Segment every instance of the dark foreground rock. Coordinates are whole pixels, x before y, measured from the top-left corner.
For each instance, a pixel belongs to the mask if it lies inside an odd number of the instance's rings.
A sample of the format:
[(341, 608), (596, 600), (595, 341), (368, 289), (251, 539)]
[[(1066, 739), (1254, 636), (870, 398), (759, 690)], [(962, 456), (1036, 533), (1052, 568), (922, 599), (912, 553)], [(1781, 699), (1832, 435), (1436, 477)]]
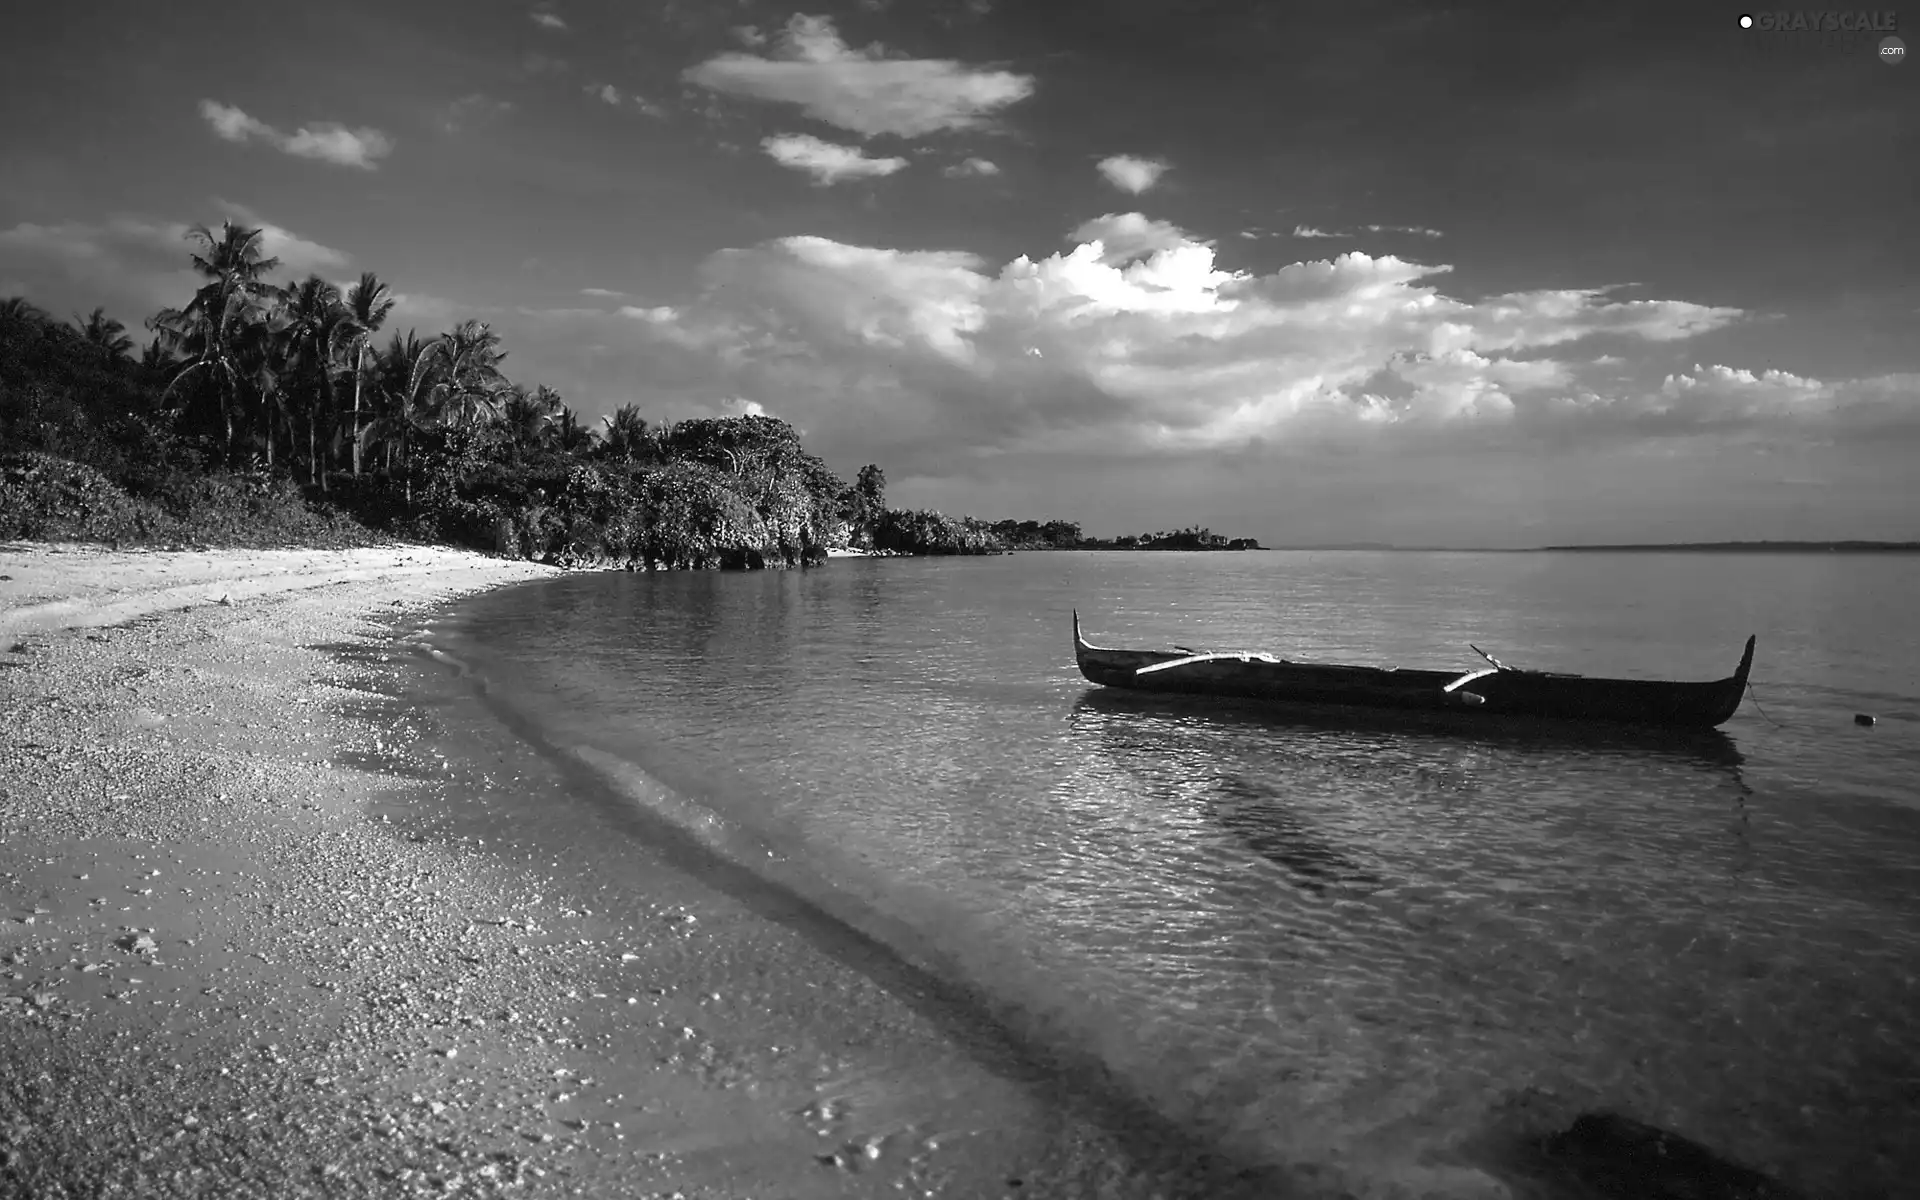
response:
[(1615, 1113), (1598, 1112), (1581, 1114), (1568, 1129), (1545, 1138), (1542, 1148), (1548, 1157), (1572, 1170), (1585, 1183), (1621, 1200), (1805, 1200), (1800, 1194), (1751, 1169), (1729, 1161), (1689, 1139)]

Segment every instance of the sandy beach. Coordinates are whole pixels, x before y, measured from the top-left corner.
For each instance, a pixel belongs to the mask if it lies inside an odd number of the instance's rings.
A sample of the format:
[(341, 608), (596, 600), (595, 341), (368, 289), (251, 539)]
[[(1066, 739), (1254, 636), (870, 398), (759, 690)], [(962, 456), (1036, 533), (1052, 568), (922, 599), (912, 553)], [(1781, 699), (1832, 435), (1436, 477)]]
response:
[(346, 551), (153, 552), (11, 544), (0, 551), (0, 1196), (449, 1195), (793, 1196), (1150, 1194), (1153, 1186), (1114, 1143), (1113, 1121), (1073, 1116), (1030, 1060), (942, 1006), (923, 980), (782, 915), (776, 902), (649, 859), (647, 893), (604, 909), (589, 866), (561, 868), (567, 850), (514, 813), (555, 783), (553, 768), (483, 730), (463, 746), (429, 737), (432, 703), (403, 690), (396, 639), (411, 616), (462, 593), (552, 575), (550, 568), (419, 546)]

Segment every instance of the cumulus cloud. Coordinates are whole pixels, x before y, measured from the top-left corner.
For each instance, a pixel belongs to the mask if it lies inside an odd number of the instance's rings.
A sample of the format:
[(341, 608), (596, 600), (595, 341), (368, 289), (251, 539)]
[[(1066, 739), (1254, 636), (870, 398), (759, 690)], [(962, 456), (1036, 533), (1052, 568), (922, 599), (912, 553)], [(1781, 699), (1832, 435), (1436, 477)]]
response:
[(287, 134), (233, 106), (224, 105), (210, 99), (201, 101), (200, 113), (221, 139), (244, 144), (258, 139), (290, 155), (370, 170), (375, 169), (377, 160), (392, 152), (393, 142), (386, 134), (371, 128), (350, 129), (336, 122), (320, 122)]
[(1111, 264), (1126, 262), (1187, 244), (1190, 239), (1187, 233), (1169, 222), (1152, 219), (1137, 211), (1122, 214), (1110, 213), (1087, 221), (1068, 235), (1068, 240), (1077, 245), (1097, 244), (1102, 248), (1101, 261)]
[(830, 17), (796, 14), (789, 22), (769, 57), (732, 50), (686, 70), (685, 80), (715, 92), (798, 106), (810, 117), (864, 136), (891, 134), (914, 137), (939, 131), (978, 128), (993, 114), (1031, 95), (1033, 77), (1006, 71), (972, 67), (954, 60), (891, 58), (880, 45), (852, 49), (841, 38)]
[(580, 288), (581, 294), (601, 298), (624, 298), (627, 294), (620, 291), (596, 287)]
[(869, 157), (860, 148), (831, 143), (810, 135), (787, 135), (768, 136), (761, 144), (768, 155), (783, 166), (811, 174), (817, 186), (828, 186), (850, 179), (882, 177), (896, 173), (909, 165), (908, 160), (900, 157)]
[(1094, 218), (1071, 232), (1072, 249), (1037, 259), (1023, 256), (996, 268), (969, 252), (861, 247), (818, 237), (791, 237), (716, 254), (704, 265), (704, 293), (678, 308), (620, 309), (629, 326), (687, 387), (777, 400), (784, 412), (822, 435), (931, 469), (931, 455), (1211, 453), (1256, 445), (1284, 447), (1501, 432), (1553, 436), (1584, 421), (1624, 428), (1627, 410), (1595, 404), (1576, 367), (1550, 352), (1598, 334), (1646, 342), (1674, 341), (1725, 326), (1741, 312), (1675, 300), (1620, 300), (1608, 289), (1533, 290), (1465, 302), (1438, 287), (1447, 267), (1353, 253), (1256, 274), (1223, 268), (1210, 244), (1165, 221), (1123, 212)]
[(1431, 238), (1438, 238), (1443, 236), (1442, 231), (1420, 226), (1368, 224), (1362, 227), (1373, 233), (1392, 232), (1404, 233)]
[(943, 169), (943, 175), (956, 178), (974, 176), (994, 176), (1001, 173), (1001, 169), (992, 161), (978, 157), (969, 157), (957, 164), (953, 164)]
[(1099, 172), (1116, 188), (1135, 194), (1140, 194), (1154, 186), (1170, 166), (1164, 160), (1143, 158), (1127, 155), (1114, 155), (1101, 160), (1097, 165)]
[(565, 31), (570, 28), (567, 22), (556, 14), (542, 9), (537, 9), (529, 13), (530, 18), (535, 24), (547, 29), (557, 31)]
[(266, 256), (279, 259), (283, 270), (300, 275), (326, 272), (344, 267), (350, 260), (346, 253), (303, 237), (262, 217), (258, 212), (248, 206), (218, 199), (216, 205), (224, 217), (244, 226), (261, 230), (261, 250)]
[(1293, 237), (1303, 239), (1318, 239), (1341, 238), (1349, 235), (1337, 232), (1322, 230), (1308, 225), (1296, 225), (1292, 233)]

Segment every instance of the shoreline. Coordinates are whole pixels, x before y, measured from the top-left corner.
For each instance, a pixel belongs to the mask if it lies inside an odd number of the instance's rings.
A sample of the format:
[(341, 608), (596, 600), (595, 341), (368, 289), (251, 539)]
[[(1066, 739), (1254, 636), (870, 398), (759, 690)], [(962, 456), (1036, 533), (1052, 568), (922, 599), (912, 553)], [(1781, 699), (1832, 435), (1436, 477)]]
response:
[(611, 795), (599, 795), (502, 723), (432, 642), (432, 615), (456, 597), (571, 573), (558, 568), (410, 545), (355, 550), (171, 552), (0, 544), (0, 977), (0, 1196), (328, 1196), (1099, 1197), (1103, 1200), (1237, 1200), (1274, 1195), (1512, 1200), (1537, 1194), (1486, 1174), (1512, 1145), (1421, 1154), (1419, 1161), (1274, 1164), (1241, 1157), (1104, 1077), (1101, 1062), (1019, 1035), (982, 1000)]
[(528, 820), (564, 798), (554, 766), (460, 713), (463, 687), (405, 648), (405, 623), (459, 595), (565, 574), (556, 568), (414, 545), (343, 551), (126, 551), (11, 543), (0, 558), (0, 918), (0, 1196), (652, 1195), (919, 1196), (1227, 1194), (1174, 1181), (1190, 1165), (1175, 1153), (1148, 1179), (1126, 1141), (1021, 1052), (857, 946), (838, 945), (638, 840), (621, 846), (622, 894)]

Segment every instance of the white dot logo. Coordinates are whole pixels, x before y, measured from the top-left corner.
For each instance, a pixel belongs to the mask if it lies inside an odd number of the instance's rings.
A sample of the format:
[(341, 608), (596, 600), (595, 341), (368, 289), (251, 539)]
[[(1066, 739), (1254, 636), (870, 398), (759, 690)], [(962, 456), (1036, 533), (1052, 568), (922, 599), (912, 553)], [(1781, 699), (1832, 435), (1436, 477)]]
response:
[(1881, 61), (1888, 65), (1896, 65), (1904, 61), (1906, 53), (1906, 48), (1902, 39), (1896, 36), (1889, 36), (1882, 40), (1879, 46), (1878, 54)]
[(1754, 19), (1752, 15), (1743, 14), (1738, 19), (1738, 24), (1741, 29), (1751, 29), (1754, 25)]

